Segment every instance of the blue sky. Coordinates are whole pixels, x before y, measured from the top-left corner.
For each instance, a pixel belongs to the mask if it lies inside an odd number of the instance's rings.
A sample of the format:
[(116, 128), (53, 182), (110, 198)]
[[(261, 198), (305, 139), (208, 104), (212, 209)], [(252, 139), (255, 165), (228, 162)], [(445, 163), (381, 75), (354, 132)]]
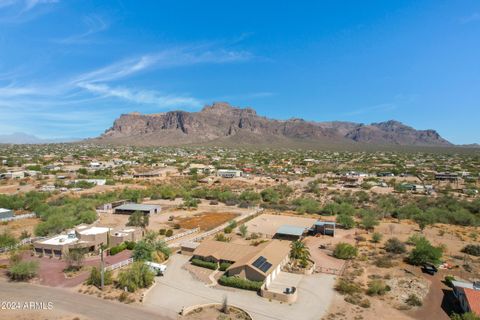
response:
[(121, 114), (135, 111), (153, 113), (179, 109), (195, 111), (214, 101), (226, 101), (239, 106), (252, 106), (259, 114), (281, 119), (296, 117), (319, 121), (341, 120), (368, 123), (395, 119), (420, 129), (432, 128), (454, 143), (480, 143), (480, 3), (476, 1), (339, 1), (168, 1), (0, 0), (0, 133), (25, 132), (46, 138), (98, 136)]

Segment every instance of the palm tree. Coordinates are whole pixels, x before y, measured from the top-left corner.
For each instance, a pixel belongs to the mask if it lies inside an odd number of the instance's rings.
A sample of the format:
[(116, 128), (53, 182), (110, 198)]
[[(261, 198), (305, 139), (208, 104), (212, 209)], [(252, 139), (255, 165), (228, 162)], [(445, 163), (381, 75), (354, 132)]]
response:
[(293, 260), (295, 264), (300, 260), (300, 261), (305, 262), (310, 258), (310, 254), (309, 249), (305, 244), (303, 241), (297, 240), (291, 243), (290, 257), (292, 261)]

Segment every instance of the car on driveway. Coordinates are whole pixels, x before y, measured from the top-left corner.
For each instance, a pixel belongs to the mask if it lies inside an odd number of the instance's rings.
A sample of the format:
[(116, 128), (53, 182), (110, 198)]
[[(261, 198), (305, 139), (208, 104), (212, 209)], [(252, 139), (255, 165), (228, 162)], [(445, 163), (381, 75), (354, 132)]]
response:
[(432, 264), (424, 264), (422, 268), (422, 272), (429, 274), (433, 276), (438, 270), (436, 266)]

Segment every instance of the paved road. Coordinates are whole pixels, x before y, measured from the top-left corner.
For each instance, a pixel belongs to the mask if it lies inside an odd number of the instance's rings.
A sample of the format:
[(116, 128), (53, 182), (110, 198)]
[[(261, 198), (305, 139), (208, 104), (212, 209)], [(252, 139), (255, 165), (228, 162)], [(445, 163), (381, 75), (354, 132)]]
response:
[(191, 274), (181, 267), (187, 262), (189, 257), (180, 255), (173, 255), (169, 261), (167, 270), (164, 277), (157, 277), (155, 285), (145, 297), (144, 305), (153, 308), (168, 309), (167, 315), (173, 317), (181, 311), (183, 307), (214, 302), (221, 303), (226, 295), (228, 299), (228, 303), (239, 307), (250, 313), (255, 320), (290, 320), (294, 319), (315, 320), (321, 319), (325, 314), (333, 297), (334, 276), (322, 274), (318, 274), (303, 277), (299, 284), (298, 301), (291, 305), (284, 304), (259, 297), (255, 292), (228, 288), (212, 288), (193, 278)]
[[(53, 311), (44, 311), (42, 315), (48, 315), (48, 312), (52, 312), (52, 319), (57, 312), (65, 312), (77, 314), (93, 320), (103, 320), (108, 319), (123, 320), (156, 319), (154, 320), (171, 319), (167, 317), (160, 311), (153, 311), (145, 307), (141, 307), (130, 305), (126, 305), (119, 302), (112, 302), (81, 294), (72, 292), (66, 289), (54, 288), (28, 284), (24, 283), (12, 283), (4, 280), (0, 280), (0, 301), (10, 301), (27, 302), (34, 301), (47, 303), (51, 301), (53, 304)], [(2, 314), (2, 310), (0, 310), (0, 319), (6, 319)], [(10, 311), (7, 316), (11, 317), (14, 312)]]

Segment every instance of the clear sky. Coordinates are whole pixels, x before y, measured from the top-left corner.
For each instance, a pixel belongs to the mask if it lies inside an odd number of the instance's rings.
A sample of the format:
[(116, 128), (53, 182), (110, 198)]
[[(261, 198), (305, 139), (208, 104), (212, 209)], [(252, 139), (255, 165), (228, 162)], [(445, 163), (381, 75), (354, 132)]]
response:
[(237, 1), (159, 0), (153, 1), (23, 0), (0, 0), (0, 134), (23, 132), (46, 138), (98, 136), (121, 114), (135, 111), (153, 113), (179, 109), (194, 111), (214, 101), (226, 101), (238, 106), (251, 106), (261, 115), (282, 119), (297, 117), (319, 121), (341, 120), (368, 123), (395, 119), (419, 129), (432, 128), (454, 143), (480, 143), (480, 1), (421, 1), (360, 1), (356, 0), (304, 1)]

